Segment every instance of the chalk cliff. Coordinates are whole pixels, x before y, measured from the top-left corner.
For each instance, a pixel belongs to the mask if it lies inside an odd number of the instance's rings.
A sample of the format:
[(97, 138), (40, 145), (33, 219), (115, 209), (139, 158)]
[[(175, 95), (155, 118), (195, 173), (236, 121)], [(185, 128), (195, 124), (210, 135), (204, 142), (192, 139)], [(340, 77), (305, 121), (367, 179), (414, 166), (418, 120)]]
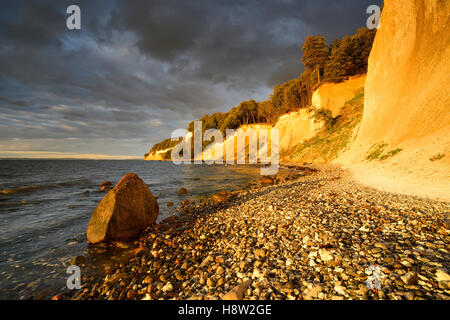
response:
[(341, 109), (347, 101), (353, 98), (355, 94), (359, 89), (364, 88), (365, 83), (366, 79), (366, 75), (361, 75), (352, 77), (346, 81), (339, 83), (326, 83), (322, 85), (313, 93), (312, 98), (312, 105), (317, 108), (323, 108), (331, 110), (333, 116), (336, 117), (339, 113)]
[[(364, 110), (362, 120), (350, 150), (340, 157), (339, 161), (350, 165), (358, 176), (369, 184), (381, 186), (391, 191), (402, 191), (424, 195), (431, 193), (438, 197), (450, 194), (450, 68), (450, 1), (406, 0), (385, 0), (379, 29), (370, 55), (365, 89)], [(367, 157), (390, 151), (399, 153), (384, 160), (367, 161)]]

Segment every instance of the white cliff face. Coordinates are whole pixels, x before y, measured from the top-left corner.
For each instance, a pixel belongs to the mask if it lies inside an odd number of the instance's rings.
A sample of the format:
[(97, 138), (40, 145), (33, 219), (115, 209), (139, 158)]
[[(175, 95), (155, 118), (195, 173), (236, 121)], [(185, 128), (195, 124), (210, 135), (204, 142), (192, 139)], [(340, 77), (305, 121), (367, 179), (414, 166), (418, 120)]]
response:
[(306, 140), (311, 138), (321, 129), (323, 124), (312, 119), (312, 114), (307, 111), (307, 109), (301, 109), (301, 110), (294, 112), (281, 116), (274, 127), (275, 129), (279, 130), (280, 143), (279, 144), (280, 151), (288, 150), (298, 144)]
[(448, 133), (450, 126), (450, 1), (411, 0), (385, 0), (380, 27), (377, 33), (370, 57), (365, 92), (364, 113), (356, 143), (367, 144), (383, 141), (389, 144), (397, 144), (407, 140), (421, 138), (443, 129)]
[[(267, 154), (267, 148), (270, 143), (271, 129), (273, 128), (269, 125), (259, 124), (242, 125), (238, 130), (235, 130), (234, 134), (228, 137), (224, 137), (223, 141), (218, 143), (213, 143), (206, 148), (203, 153), (203, 160), (208, 161), (214, 161), (222, 159), (225, 161), (233, 161), (237, 160), (238, 155), (245, 157), (245, 149), (250, 144), (245, 142), (238, 144), (238, 134), (249, 134), (252, 130), (255, 134), (254, 145), (254, 149), (250, 148), (249, 151), (254, 159), (259, 160), (261, 154)], [(263, 141), (263, 143), (259, 144), (259, 140)], [(263, 138), (267, 135), (267, 140)]]
[[(305, 108), (281, 116), (273, 127), (266, 124), (258, 124), (244, 125), (239, 128), (244, 134), (250, 129), (256, 131), (257, 135), (266, 133), (268, 137), (267, 142), (257, 146), (256, 150), (250, 148), (250, 153), (257, 159), (261, 159), (262, 155), (267, 155), (270, 143), (271, 129), (277, 129), (279, 140), (278, 149), (281, 153), (288, 152), (305, 141), (314, 137), (323, 127), (323, 123), (313, 119), (313, 115), (309, 108)], [(329, 109), (333, 112), (333, 116), (339, 115), (340, 111), (347, 101), (353, 98), (357, 92), (363, 88), (366, 76), (356, 76), (346, 81), (337, 84), (333, 83), (325, 84), (313, 93), (313, 105), (317, 108), (322, 108)], [(209, 145), (204, 151), (202, 157), (204, 161), (214, 161), (222, 159), (225, 161), (237, 160), (236, 155), (240, 155), (245, 154), (244, 149), (248, 147), (248, 143), (238, 146), (237, 139), (237, 131), (230, 137), (225, 137), (220, 141)], [(167, 149), (148, 156), (146, 160), (161, 160), (163, 154), (172, 149)], [(183, 141), (193, 144), (193, 133), (188, 132)], [(198, 155), (196, 160), (201, 160)], [(227, 149), (230, 154), (227, 156)]]
[[(350, 149), (336, 160), (351, 168), (356, 178), (362, 183), (394, 192), (411, 194), (449, 200), (450, 191), (450, 102), (450, 1), (440, 0), (385, 0), (380, 24), (369, 59), (365, 89), (363, 117)], [(397, 154), (385, 160), (367, 160), (368, 151), (373, 145), (386, 144), (385, 151), (394, 150), (402, 150)], [(430, 161), (436, 155), (444, 155), (439, 161)]]
[(364, 87), (366, 79), (366, 75), (361, 75), (352, 77), (348, 80), (340, 83), (326, 83), (322, 85), (313, 93), (312, 98), (312, 105), (318, 109), (323, 108), (331, 110), (333, 117), (337, 116), (342, 108), (348, 100), (352, 99), (358, 91)]
[(153, 152), (147, 155), (144, 160), (164, 160), (163, 155), (166, 152), (172, 149), (170, 148), (168, 149), (162, 150), (155, 152)]

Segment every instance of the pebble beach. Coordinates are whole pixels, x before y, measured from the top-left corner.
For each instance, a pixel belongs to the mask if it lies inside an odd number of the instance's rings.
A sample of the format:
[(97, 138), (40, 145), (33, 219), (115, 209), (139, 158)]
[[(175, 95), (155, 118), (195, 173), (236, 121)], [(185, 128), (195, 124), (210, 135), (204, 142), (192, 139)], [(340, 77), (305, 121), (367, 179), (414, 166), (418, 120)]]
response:
[(225, 193), (199, 203), (185, 202), (178, 209), (178, 213), (147, 229), (139, 239), (129, 244), (128, 257), (117, 263), (108, 265), (98, 276), (83, 275), (81, 289), (61, 293), (57, 299), (92, 300), (142, 299), (146, 300), (169, 299), (213, 300), (228, 299), (263, 300), (308, 300), (313, 299), (336, 300), (380, 300), (448, 300), (450, 296), (450, 236), (450, 203), (409, 196), (387, 193), (360, 185), (354, 181), (349, 173), (334, 165), (311, 165), (308, 169), (291, 167), (292, 174), (275, 180), (274, 185), (256, 184), (245, 190)]

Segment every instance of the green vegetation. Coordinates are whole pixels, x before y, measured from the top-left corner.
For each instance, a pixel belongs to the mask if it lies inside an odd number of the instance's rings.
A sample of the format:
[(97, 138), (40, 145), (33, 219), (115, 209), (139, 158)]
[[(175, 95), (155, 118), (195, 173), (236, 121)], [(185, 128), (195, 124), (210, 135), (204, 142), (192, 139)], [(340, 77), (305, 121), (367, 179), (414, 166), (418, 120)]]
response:
[(429, 159), (429, 160), (435, 162), (433, 161), (437, 161), (445, 157), (445, 154), (440, 154), (440, 153), (436, 155), (435, 155), (430, 158)]
[(397, 148), (384, 153), (384, 149), (388, 146), (387, 144), (382, 142), (383, 143), (375, 144), (369, 149), (366, 159), (370, 161), (375, 160), (380, 160), (382, 161), (394, 156), (403, 150), (401, 148)]
[[(312, 94), (317, 87), (324, 82), (340, 82), (353, 75), (366, 73), (368, 59), (376, 31), (361, 27), (354, 36), (346, 36), (342, 39), (335, 40), (332, 45), (328, 45), (326, 39), (321, 35), (310, 36), (306, 38), (302, 47), (303, 54), (302, 59), (305, 69), (299, 77), (274, 86), (273, 91), (268, 100), (260, 102), (253, 100), (244, 101), (226, 113), (217, 113), (210, 115), (205, 115), (200, 119), (203, 124), (203, 131), (213, 128), (220, 129), (224, 134), (226, 129), (238, 129), (241, 125), (258, 123), (275, 125), (280, 115), (311, 106)], [(327, 129), (332, 129), (339, 125), (338, 119), (334, 119), (327, 110), (311, 110), (316, 120), (325, 121)], [(154, 146), (150, 152), (154, 150), (162, 150), (176, 144), (169, 144), (166, 140)], [(191, 122), (188, 127), (188, 131), (193, 132), (195, 123)], [(204, 147), (212, 142), (206, 142)]]
[(381, 156), (380, 155), (380, 160), (384, 160), (391, 157), (396, 155), (397, 154), (403, 150), (401, 148), (397, 148), (395, 149), (394, 149), (388, 152), (388, 153)]
[(384, 151), (384, 150), (388, 145), (384, 143), (380, 143), (378, 144), (374, 144), (369, 150), (366, 159), (370, 161), (378, 159), (381, 157)]
[[(224, 134), (226, 129), (238, 129), (241, 125), (258, 123), (275, 124), (280, 115), (301, 109), (309, 107), (311, 103), (312, 93), (319, 84), (321, 77), (327, 82), (339, 82), (350, 76), (366, 73), (368, 59), (376, 31), (361, 27), (354, 36), (346, 36), (342, 39), (335, 40), (330, 47), (323, 36), (319, 35), (307, 37), (302, 47), (303, 52), (302, 61), (305, 66), (305, 71), (297, 78), (274, 86), (273, 91), (268, 100), (261, 102), (251, 100), (242, 102), (227, 113), (218, 113), (203, 116), (200, 120), (203, 124), (203, 131), (213, 128), (220, 129)], [(325, 110), (315, 112), (319, 120), (326, 120), (327, 124), (334, 125)], [(193, 133), (194, 125), (192, 121), (187, 128)]]
[(310, 36), (306, 38), (304, 43), (302, 47), (303, 53), (302, 61), (305, 67), (310, 70), (315, 70), (317, 73), (317, 82), (320, 82), (320, 74), (324, 72), (325, 65), (326, 65), (329, 59), (329, 50), (328, 45), (325, 38), (320, 35), (315, 36)]
[(334, 159), (343, 151), (350, 141), (355, 127), (361, 121), (363, 108), (364, 94), (364, 90), (362, 89), (356, 93), (355, 97), (348, 101), (342, 109), (339, 116), (332, 118), (331, 112), (327, 112), (322, 109), (317, 110), (313, 108), (309, 108), (312, 118), (326, 122), (322, 129), (312, 138), (295, 146), (289, 150), (281, 150), (280, 155), (282, 159), (288, 157), (292, 160), (313, 161), (330, 161)]
[(336, 123), (337, 118), (333, 118), (331, 110), (323, 108), (317, 109), (312, 106), (309, 110), (313, 112), (312, 118), (317, 122), (323, 122), (325, 127), (329, 130), (331, 130)]
[(163, 150), (170, 148), (172, 148), (178, 144), (183, 138), (179, 137), (178, 140), (172, 141), (172, 139), (167, 139), (161, 142), (154, 145), (150, 151), (149, 154), (155, 152)]
[(325, 81), (334, 82), (339, 82), (349, 76), (361, 73), (365, 73), (367, 69), (368, 60), (374, 39), (376, 31), (361, 27), (355, 35), (351, 36), (345, 36), (343, 39), (334, 41), (330, 49), (329, 58), (325, 67), (324, 78), (325, 76)]

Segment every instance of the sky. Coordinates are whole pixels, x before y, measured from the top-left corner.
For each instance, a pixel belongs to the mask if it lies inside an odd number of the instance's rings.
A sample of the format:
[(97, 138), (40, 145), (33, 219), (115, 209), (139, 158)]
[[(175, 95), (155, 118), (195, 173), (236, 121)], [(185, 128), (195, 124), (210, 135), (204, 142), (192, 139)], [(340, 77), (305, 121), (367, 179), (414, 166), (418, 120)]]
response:
[[(225, 112), (245, 100), (263, 101), (268, 98), (274, 85), (298, 77), (303, 70), (301, 47), (305, 36), (323, 34), (330, 43), (365, 26), (368, 15), (365, 11), (370, 4), (382, 4), (381, 0), (275, 0), (271, 1), (203, 0), (134, 0), (40, 1), (0, 0), (0, 158), (102, 158), (106, 159), (142, 157), (154, 144), (169, 137), (174, 130), (186, 127), (190, 121), (215, 112)], [(69, 30), (66, 26), (67, 6), (77, 4), (81, 10), (81, 30)]]

